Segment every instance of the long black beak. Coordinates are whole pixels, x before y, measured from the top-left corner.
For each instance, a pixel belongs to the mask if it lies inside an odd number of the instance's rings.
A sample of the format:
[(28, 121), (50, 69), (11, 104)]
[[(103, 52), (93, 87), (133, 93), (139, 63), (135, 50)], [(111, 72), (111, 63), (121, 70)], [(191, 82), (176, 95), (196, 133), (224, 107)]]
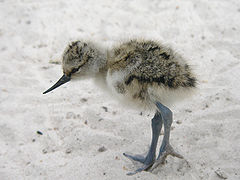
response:
[(45, 94), (49, 92), (62, 85), (71, 80), (72, 79), (68, 76), (64, 75), (56, 82), (58, 83), (56, 83), (50, 88), (44, 92), (42, 93)]

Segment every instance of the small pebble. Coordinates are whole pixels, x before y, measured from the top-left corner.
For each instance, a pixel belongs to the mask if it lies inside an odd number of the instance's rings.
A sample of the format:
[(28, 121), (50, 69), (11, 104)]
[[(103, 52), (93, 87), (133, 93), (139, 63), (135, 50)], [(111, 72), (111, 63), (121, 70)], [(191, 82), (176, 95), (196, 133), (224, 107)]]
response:
[(104, 106), (101, 107), (106, 111), (104, 112), (108, 112), (108, 108)]
[(184, 110), (189, 113), (191, 113), (193, 111), (189, 109)]
[(226, 174), (219, 168), (215, 171), (215, 172), (219, 178), (223, 179), (227, 179), (228, 178)]
[(41, 68), (45, 70), (49, 69), (51, 67), (47, 66), (42, 66)]
[(103, 146), (99, 148), (98, 151), (99, 152), (103, 152), (107, 150), (104, 146)]
[(48, 152), (46, 151), (48, 150), (44, 149), (41, 151), (45, 154)]
[(25, 22), (27, 23), (25, 24), (31, 24), (31, 21), (29, 20)]
[(73, 151), (69, 148), (67, 149), (66, 149), (65, 153), (68, 154), (69, 154)]
[(79, 28), (78, 27), (77, 31), (82, 32), (84, 32), (83, 29)]
[(3, 51), (7, 50), (7, 47), (3, 47), (2, 46), (1, 51)]
[(178, 120), (175, 122), (178, 124), (182, 124), (182, 121)]
[(87, 102), (87, 99), (85, 98), (81, 98), (81, 102)]
[(86, 126), (88, 123), (86, 119), (84, 123)]
[(37, 131), (37, 134), (42, 135), (44, 134), (40, 131)]
[(32, 142), (35, 142), (37, 140), (33, 139), (32, 138)]

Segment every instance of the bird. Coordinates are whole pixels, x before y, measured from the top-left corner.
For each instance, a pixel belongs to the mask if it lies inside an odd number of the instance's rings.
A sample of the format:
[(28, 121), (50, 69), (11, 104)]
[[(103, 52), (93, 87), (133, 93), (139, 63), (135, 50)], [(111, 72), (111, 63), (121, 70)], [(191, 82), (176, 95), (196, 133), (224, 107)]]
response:
[[(104, 88), (109, 90), (118, 99), (132, 107), (134, 107), (153, 110), (155, 114), (151, 120), (152, 135), (150, 147), (146, 156), (123, 153), (124, 156), (131, 160), (136, 161), (141, 163), (141, 167), (126, 175), (132, 175), (144, 171), (151, 171), (164, 163), (168, 155), (183, 159), (184, 157), (173, 149), (170, 143), (170, 131), (173, 120), (173, 114), (169, 107), (170, 105), (191, 95), (195, 90), (197, 86), (197, 79), (191, 67), (183, 57), (171, 48), (156, 40), (140, 39), (131, 39), (120, 43), (112, 48), (106, 49), (91, 41), (83, 40), (72, 41), (65, 49), (62, 56), (62, 63), (63, 75), (55, 84), (42, 94), (45, 94), (70, 81), (70, 80), (86, 78), (94, 78), (96, 83)], [(158, 156), (156, 156), (156, 150), (162, 126), (164, 127), (164, 133)]]

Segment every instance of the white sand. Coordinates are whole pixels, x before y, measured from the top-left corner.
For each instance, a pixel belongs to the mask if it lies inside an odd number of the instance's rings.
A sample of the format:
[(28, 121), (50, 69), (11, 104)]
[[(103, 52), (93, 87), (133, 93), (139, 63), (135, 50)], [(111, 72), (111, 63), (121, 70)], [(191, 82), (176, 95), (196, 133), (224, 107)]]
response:
[[(108, 0), (96, 1), (61, 0), (57, 1), (44, 0), (40, 1), (28, 0), (0, 0), (0, 160), (0, 179), (85, 179), (97, 180), (106, 179), (142, 179), (146, 180), (159, 179), (221, 179), (215, 172), (224, 173), (228, 179), (240, 179), (240, 81), (240, 0), (225, 1), (221, 0), (201, 0), (195, 1), (185, 0), (123, 1), (119, 0), (113, 1)], [(200, 79), (199, 92), (191, 99), (173, 107), (174, 117), (173, 129), (171, 133), (171, 143), (175, 149), (183, 155), (188, 162), (176, 158), (168, 157), (167, 164), (156, 169), (153, 173), (143, 172), (131, 177), (126, 176), (127, 172), (135, 170), (136, 166), (123, 156), (122, 152), (129, 152), (142, 153), (147, 151), (151, 136), (150, 121), (152, 114), (145, 113), (141, 116), (139, 111), (124, 108), (88, 80), (68, 83), (62, 87), (46, 95), (42, 95), (43, 91), (50, 87), (62, 74), (60, 65), (50, 64), (48, 60), (57, 60), (68, 42), (81, 38), (93, 40), (107, 46), (117, 43), (119, 39), (133, 36), (149, 37), (166, 42), (190, 60)], [(102, 145), (107, 149), (103, 152), (97, 151)], [(44, 135), (38, 135), (36, 131), (41, 131)], [(108, 111), (103, 110), (102, 106), (107, 107)]]

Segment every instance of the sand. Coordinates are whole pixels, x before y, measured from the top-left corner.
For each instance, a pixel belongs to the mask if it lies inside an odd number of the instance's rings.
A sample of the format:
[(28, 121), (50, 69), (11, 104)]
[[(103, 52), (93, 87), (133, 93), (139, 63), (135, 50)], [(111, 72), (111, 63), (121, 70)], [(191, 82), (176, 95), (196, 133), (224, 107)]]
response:
[[(204, 0), (194, 1), (186, 0), (120, 1), (122, 0), (83, 1), (71, 0), (67, 1), (1, 0), (0, 5), (0, 133), (0, 180), (31, 179), (89, 179), (93, 180), (134, 179), (154, 180), (159, 179), (212, 179), (240, 179), (240, 85), (239, 81), (240, 71), (240, 1)], [(150, 120), (153, 114), (123, 107), (116, 100), (100, 89), (90, 80), (71, 82), (48, 94), (41, 94), (62, 76), (61, 65), (49, 63), (59, 61), (61, 53), (70, 41), (80, 39), (88, 39), (97, 42), (105, 47), (110, 47), (125, 38), (130, 38), (135, 36), (156, 39), (168, 44), (189, 60), (199, 78), (199, 88), (197, 93), (191, 98), (172, 107), (174, 114), (174, 120), (170, 140), (173, 147), (184, 156), (185, 160), (169, 157), (165, 165), (157, 168), (152, 173), (144, 172), (131, 176), (126, 176), (127, 172), (135, 170), (139, 164), (134, 164), (123, 156), (122, 152), (142, 153), (147, 152), (150, 143), (151, 135)]]

